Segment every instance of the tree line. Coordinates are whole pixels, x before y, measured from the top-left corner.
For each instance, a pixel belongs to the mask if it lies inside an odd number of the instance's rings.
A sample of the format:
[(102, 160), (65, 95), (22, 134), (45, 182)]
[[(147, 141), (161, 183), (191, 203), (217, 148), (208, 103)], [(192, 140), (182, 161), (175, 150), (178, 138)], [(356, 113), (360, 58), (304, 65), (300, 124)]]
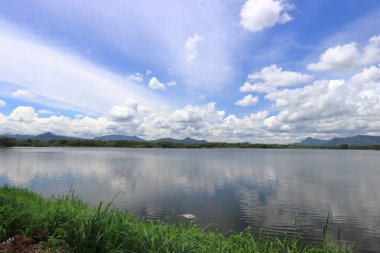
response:
[(349, 146), (348, 144), (344, 144), (337, 146), (304, 146), (284, 144), (255, 144), (243, 142), (239, 143), (214, 142), (200, 143), (187, 143), (165, 142), (132, 141), (122, 140), (112, 140), (108, 141), (100, 140), (86, 140), (82, 139), (68, 140), (50, 140), (46, 141), (29, 139), (25, 140), (18, 140), (0, 136), (0, 147), (12, 147), (16, 146), (31, 147), (113, 147), (136, 148), (250, 148), (273, 149), (352, 149), (375, 150), (380, 150), (380, 145), (372, 146)]

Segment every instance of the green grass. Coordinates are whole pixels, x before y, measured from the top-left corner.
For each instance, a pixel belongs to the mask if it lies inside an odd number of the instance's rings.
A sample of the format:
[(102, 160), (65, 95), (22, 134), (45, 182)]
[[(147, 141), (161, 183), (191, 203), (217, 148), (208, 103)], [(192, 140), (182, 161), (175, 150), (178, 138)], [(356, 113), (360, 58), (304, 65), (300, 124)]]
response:
[(213, 252), (237, 252), (242, 253), (247, 252), (308, 252), (313, 253), (326, 252), (352, 252), (347, 248), (343, 247), (340, 243), (334, 244), (325, 236), (324, 242), (319, 245), (305, 245), (300, 236), (285, 236), (270, 239), (260, 234), (253, 235), (247, 230), (240, 233), (232, 233), (224, 235), (216, 231), (207, 231), (192, 223), (185, 223), (171, 224), (139, 218), (128, 212), (121, 212), (110, 204), (101, 203), (96, 207), (92, 207), (84, 203), (72, 192), (66, 196), (54, 197), (47, 199), (25, 189), (5, 187), (0, 187), (0, 242), (17, 234), (23, 235), (34, 238), (41, 234), (45, 234), (45, 238), (40, 238), (47, 245), (61, 252), (81, 252), (85, 253), (100, 252)]

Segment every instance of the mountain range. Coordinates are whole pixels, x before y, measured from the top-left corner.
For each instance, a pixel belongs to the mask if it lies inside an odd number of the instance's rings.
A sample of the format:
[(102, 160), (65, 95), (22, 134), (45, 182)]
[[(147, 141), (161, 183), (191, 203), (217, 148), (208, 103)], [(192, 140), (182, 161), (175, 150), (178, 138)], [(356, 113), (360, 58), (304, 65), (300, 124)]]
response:
[(292, 144), (294, 145), (301, 146), (338, 146), (346, 144), (350, 146), (371, 146), (380, 145), (380, 136), (361, 135), (357, 135), (355, 136), (342, 138), (322, 139), (318, 139), (309, 137), (300, 142), (296, 143)]
[(79, 139), (81, 138), (70, 137), (68, 136), (56, 135), (52, 133), (48, 132), (45, 133), (37, 135), (22, 135), (18, 134), (14, 135), (8, 134), (2, 135), (2, 136), (15, 139), (18, 140), (28, 140), (26, 139), (37, 140), (45, 141), (54, 140), (72, 140)]
[(119, 140), (136, 141), (145, 141), (145, 140), (136, 136), (117, 135), (106, 135), (104, 136), (95, 137), (94, 140), (114, 141)]
[(190, 143), (194, 144), (195, 143), (207, 143), (207, 141), (205, 140), (198, 140), (187, 137), (188, 138), (181, 139), (165, 138), (158, 139), (156, 140), (151, 141), (154, 142), (164, 142), (181, 143)]
[[(48, 141), (53, 140), (85, 140), (85, 139), (73, 137), (58, 135), (48, 132), (43, 134), (35, 135), (22, 135), (18, 134), (14, 135), (8, 134), (2, 135), (2, 136), (19, 140), (25, 140), (29, 139), (34, 140)], [(114, 141), (122, 140), (125, 141), (149, 141), (143, 139), (136, 136), (118, 135), (107, 135), (103, 136), (94, 137), (93, 140)], [(160, 138), (162, 139), (152, 140), (149, 142), (160, 142), (183, 143), (207, 143), (207, 140), (198, 140), (190, 138), (179, 139), (167, 138)]]
[[(380, 145), (380, 136), (360, 135), (355, 136), (342, 138), (322, 139), (318, 139), (309, 137), (299, 142), (292, 144), (298, 146), (339, 146), (345, 144), (352, 146), (371, 146)], [(207, 143), (207, 140), (200, 140), (189, 138), (180, 139), (166, 138), (162, 138), (154, 140), (146, 140), (136, 136), (118, 135), (106, 135), (93, 138), (93, 140), (114, 141), (120, 140), (129, 141), (161, 142), (182, 143)], [(81, 138), (72, 137), (60, 135), (53, 134), (53, 133), (48, 132), (43, 134), (35, 135), (11, 135), (9, 134), (1, 135), (6, 137), (21, 140), (28, 140), (26, 139), (46, 141), (53, 140), (81, 140)]]

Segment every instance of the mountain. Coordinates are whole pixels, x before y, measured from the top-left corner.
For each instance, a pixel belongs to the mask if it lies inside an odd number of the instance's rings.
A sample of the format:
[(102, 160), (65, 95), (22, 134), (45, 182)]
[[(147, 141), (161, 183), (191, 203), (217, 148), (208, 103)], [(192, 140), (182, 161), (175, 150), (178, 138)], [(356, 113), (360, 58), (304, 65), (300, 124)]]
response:
[[(107, 136), (103, 136), (95, 137), (94, 140), (114, 141), (117, 140), (137, 141), (147, 141), (143, 139), (136, 136), (116, 135), (105, 135)], [(162, 142), (181, 143), (207, 143), (207, 141), (203, 140), (198, 140), (190, 138), (181, 139), (165, 138), (161, 138), (159, 139), (150, 141), (153, 142)]]
[(338, 146), (343, 144), (347, 144), (350, 146), (369, 146), (380, 145), (380, 136), (359, 135), (358, 135), (357, 136), (342, 138), (334, 138), (329, 141), (326, 145), (327, 146)]
[[(81, 138), (72, 137), (66, 136), (56, 135), (50, 132), (47, 132), (42, 134), (36, 135), (18, 135), (20, 134), (13, 135), (9, 134), (1, 135), (2, 136), (19, 140), (26, 140), (28, 139), (45, 141), (54, 140), (81, 140)], [(106, 136), (102, 136), (94, 137), (93, 140), (114, 141), (120, 140), (129, 141), (147, 141), (143, 139), (136, 136), (116, 135), (104, 135)], [(166, 138), (162, 138), (160, 139), (150, 141), (153, 142), (160, 142), (183, 143), (188, 143), (192, 144), (197, 143), (207, 143), (207, 141), (205, 140), (198, 140), (190, 138), (180, 139)]]
[(77, 140), (81, 138), (79, 138), (64, 136), (56, 135), (52, 133), (49, 132), (34, 136), (30, 139), (35, 140), (47, 141), (52, 140)]
[(94, 140), (114, 141), (119, 140), (136, 141), (145, 141), (145, 140), (136, 136), (132, 136), (118, 135), (107, 135), (103, 136), (95, 137)]
[(163, 138), (151, 141), (154, 142), (163, 142), (180, 143), (189, 143), (193, 144), (198, 143), (207, 143), (207, 141), (205, 140), (198, 140), (187, 137), (188, 138), (182, 139), (165, 138)]
[(294, 144), (294, 145), (305, 146), (339, 146), (345, 144), (349, 145), (350, 146), (371, 146), (380, 145), (380, 136), (358, 135), (357, 136), (341, 138), (335, 138), (328, 140), (324, 140), (311, 138), (309, 137), (300, 142)]
[(329, 140), (325, 140), (319, 139), (309, 137), (300, 142), (294, 144), (294, 145), (305, 146), (322, 146), (326, 144)]
[(35, 136), (33, 135), (28, 135), (14, 134), (16, 135), (8, 134), (3, 134), (5, 135), (0, 135), (2, 136), (18, 140), (24, 140), (31, 139)]

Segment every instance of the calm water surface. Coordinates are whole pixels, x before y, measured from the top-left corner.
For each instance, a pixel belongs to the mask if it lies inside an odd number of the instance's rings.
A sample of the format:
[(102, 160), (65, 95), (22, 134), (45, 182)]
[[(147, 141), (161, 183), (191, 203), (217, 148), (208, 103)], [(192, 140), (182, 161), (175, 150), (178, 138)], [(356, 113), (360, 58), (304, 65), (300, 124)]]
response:
[(311, 242), (318, 242), (321, 238), (323, 224), (328, 213), (336, 230), (331, 232), (330, 237), (337, 238), (337, 227), (342, 230), (342, 238), (346, 241), (356, 241), (356, 252), (380, 252), (380, 152), (371, 151), (305, 150), (222, 149), (128, 149), (106, 148), (12, 148), (0, 150), (0, 184), (23, 186), (47, 196), (54, 194), (66, 194), (71, 184), (83, 200), (94, 204), (100, 201), (110, 201), (118, 192), (122, 191), (115, 202), (118, 207), (155, 219), (187, 213), (195, 214), (200, 225), (204, 226), (212, 224), (222, 231), (241, 230), (250, 225), (255, 231), (264, 227), (269, 235), (294, 231), (295, 219), (301, 221), (307, 237)]

